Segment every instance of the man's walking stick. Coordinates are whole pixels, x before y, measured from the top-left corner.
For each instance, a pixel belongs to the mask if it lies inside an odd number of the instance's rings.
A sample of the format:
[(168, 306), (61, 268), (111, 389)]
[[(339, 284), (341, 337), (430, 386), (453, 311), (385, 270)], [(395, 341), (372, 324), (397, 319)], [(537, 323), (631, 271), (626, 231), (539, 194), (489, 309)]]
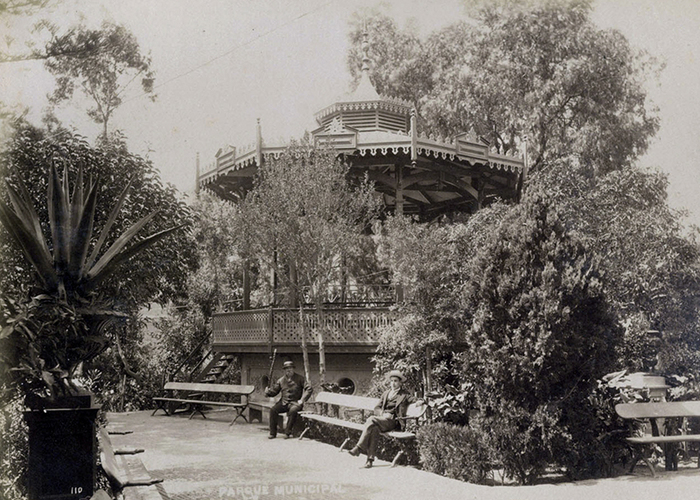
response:
[(270, 366), (268, 380), (268, 389), (271, 387), (273, 374), (274, 366), (276, 358), (277, 348), (274, 348)]

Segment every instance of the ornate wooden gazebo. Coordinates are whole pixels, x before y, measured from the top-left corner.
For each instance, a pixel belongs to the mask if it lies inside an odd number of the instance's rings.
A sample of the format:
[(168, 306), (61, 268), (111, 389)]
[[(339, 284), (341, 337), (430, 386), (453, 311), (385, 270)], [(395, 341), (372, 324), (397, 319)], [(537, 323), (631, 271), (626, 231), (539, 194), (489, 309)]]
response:
[[(450, 137), (438, 137), (419, 133), (415, 110), (408, 102), (378, 94), (369, 78), (370, 63), (365, 42), (361, 78), (355, 91), (315, 113), (318, 128), (311, 132), (315, 146), (332, 147), (350, 166), (351, 175), (368, 175), (383, 198), (387, 210), (395, 213), (414, 214), (426, 221), (443, 214), (457, 212), (474, 212), (495, 198), (515, 199), (524, 169), (524, 162), (520, 157), (498, 154), (491, 150), (487, 142), (467, 132)], [(273, 347), (300, 361), (300, 339), (297, 330), (298, 313), (288, 309), (266, 309), (262, 310), (246, 310), (216, 314), (213, 319), (213, 350), (220, 354), (235, 353), (242, 357), (242, 383), (265, 384), (268, 356)], [(379, 339), (376, 329), (384, 327), (392, 321), (393, 314), (386, 304), (379, 307), (375, 304), (370, 307), (328, 307), (324, 322), (333, 333), (325, 340), (326, 352), (337, 355), (335, 361), (328, 357), (328, 380), (351, 380), (359, 393), (368, 388), (372, 367), (370, 357), (376, 350)], [(259, 120), (255, 143), (241, 147), (228, 147), (218, 152), (212, 165), (202, 173), (197, 164), (197, 187), (210, 191), (222, 199), (234, 202), (242, 199), (251, 188), (258, 167), (283, 152), (287, 145), (264, 141)], [(314, 342), (308, 346), (314, 352)]]

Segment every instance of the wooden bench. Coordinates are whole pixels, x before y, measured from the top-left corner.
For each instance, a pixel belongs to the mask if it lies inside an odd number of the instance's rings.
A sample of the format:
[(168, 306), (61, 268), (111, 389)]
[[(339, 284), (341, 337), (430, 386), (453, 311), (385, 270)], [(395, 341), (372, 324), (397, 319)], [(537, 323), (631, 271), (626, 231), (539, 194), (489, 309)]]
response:
[[(675, 444), (685, 442), (700, 442), (700, 434), (671, 434), (661, 435), (657, 419), (684, 418), (700, 418), (700, 401), (683, 401), (678, 402), (626, 403), (616, 405), (615, 410), (620, 417), (627, 420), (649, 420), (652, 431), (651, 435), (628, 437), (627, 442), (635, 446), (640, 452), (635, 451), (630, 472), (632, 472), (637, 462), (642, 459), (650, 469), (652, 476), (656, 476), (654, 469), (647, 457), (649, 445), (660, 444), (664, 446), (666, 470), (677, 470), (678, 462), (677, 452)], [(700, 468), (700, 456), (697, 463)]]
[(98, 434), (98, 439), (100, 451), (101, 466), (107, 477), (114, 494), (119, 498), (126, 500), (163, 500), (155, 485), (164, 480), (151, 477), (140, 459), (133, 454), (144, 451), (128, 448), (126, 452), (122, 449), (115, 449), (107, 432), (103, 428)]
[[(242, 413), (249, 407), (249, 397), (255, 388), (251, 385), (243, 385), (199, 383), (167, 382), (164, 387), (165, 391), (184, 393), (184, 396), (158, 397), (153, 398), (157, 406), (153, 412), (152, 417), (161, 408), (168, 416), (174, 412), (169, 412), (167, 406), (171, 403), (186, 404), (193, 410), (189, 416), (190, 420), (197, 412), (206, 418), (203, 409), (207, 406), (217, 406), (230, 407), (236, 409), (236, 415), (229, 425), (233, 425), (240, 416), (247, 422), (247, 417)], [(241, 396), (241, 402), (227, 402), (208, 399), (202, 397), (210, 394)]]
[[(322, 392), (317, 395), (313, 404), (317, 407), (315, 412), (304, 411), (299, 413), (300, 417), (310, 423), (314, 421), (341, 427), (347, 430), (352, 430), (362, 432), (364, 428), (364, 423), (349, 421), (343, 418), (345, 413), (361, 413), (363, 422), (368, 416), (373, 415), (380, 399), (360, 396), (353, 396), (328, 392)], [(401, 447), (392, 462), (392, 467), (396, 466), (398, 460), (405, 452), (405, 443), (415, 438), (415, 432), (405, 431), (389, 431), (381, 435), (397, 440)], [(417, 421), (425, 412), (427, 406), (412, 404), (407, 407), (407, 413), (403, 420), (407, 421), (412, 420)], [(350, 439), (349, 435), (340, 446), (341, 453)], [(302, 439), (309, 429), (308, 424), (299, 438)], [(335, 416), (328, 415), (335, 412)], [(342, 407), (346, 411), (341, 411)]]

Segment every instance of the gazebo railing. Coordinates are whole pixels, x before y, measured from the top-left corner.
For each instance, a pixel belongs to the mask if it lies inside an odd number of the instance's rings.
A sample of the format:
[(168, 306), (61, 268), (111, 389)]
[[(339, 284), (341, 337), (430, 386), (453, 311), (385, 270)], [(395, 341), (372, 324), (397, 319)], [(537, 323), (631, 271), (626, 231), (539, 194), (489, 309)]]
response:
[[(213, 316), (212, 325), (212, 342), (214, 346), (219, 345), (301, 344), (300, 314), (298, 309), (279, 309), (264, 309), (218, 313)], [(322, 324), (315, 309), (305, 308), (304, 313), (305, 328), (308, 342), (315, 342), (315, 338), (310, 335), (322, 326), (324, 334), (324, 342), (329, 345), (350, 344), (377, 344), (382, 330), (393, 323), (393, 313), (388, 307), (358, 308), (324, 308)]]

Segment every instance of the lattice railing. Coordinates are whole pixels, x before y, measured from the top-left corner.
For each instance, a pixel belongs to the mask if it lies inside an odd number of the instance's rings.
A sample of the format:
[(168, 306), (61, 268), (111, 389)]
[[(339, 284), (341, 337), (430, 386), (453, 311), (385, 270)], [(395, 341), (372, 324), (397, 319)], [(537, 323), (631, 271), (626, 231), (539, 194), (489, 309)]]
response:
[(270, 310), (256, 310), (240, 311), (216, 314), (212, 318), (212, 334), (213, 344), (235, 344), (244, 343), (259, 344), (269, 342), (270, 330)]
[[(265, 344), (270, 342), (270, 325), (273, 325), (273, 344), (301, 344), (300, 314), (298, 310), (288, 309), (268, 309), (215, 314), (213, 318), (213, 344)], [(382, 331), (393, 322), (393, 313), (387, 308), (339, 308), (324, 310), (323, 319), (324, 342), (329, 345), (348, 344), (377, 344)], [(308, 342), (316, 344), (316, 333), (319, 327), (319, 318), (314, 310), (304, 310), (304, 316)]]

